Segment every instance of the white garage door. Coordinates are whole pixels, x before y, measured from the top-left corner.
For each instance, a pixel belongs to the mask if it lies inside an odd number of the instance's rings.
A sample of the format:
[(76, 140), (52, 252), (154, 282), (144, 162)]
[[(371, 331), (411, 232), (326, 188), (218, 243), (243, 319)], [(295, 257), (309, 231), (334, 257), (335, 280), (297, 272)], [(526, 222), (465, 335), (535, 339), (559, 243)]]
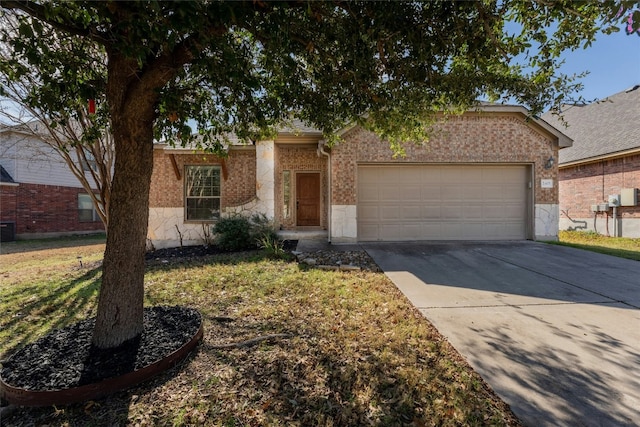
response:
[(358, 170), (358, 240), (363, 241), (453, 240), (507, 240), (527, 238), (527, 202), (528, 170), (527, 166), (475, 165), (409, 165), (387, 166), (359, 165)]

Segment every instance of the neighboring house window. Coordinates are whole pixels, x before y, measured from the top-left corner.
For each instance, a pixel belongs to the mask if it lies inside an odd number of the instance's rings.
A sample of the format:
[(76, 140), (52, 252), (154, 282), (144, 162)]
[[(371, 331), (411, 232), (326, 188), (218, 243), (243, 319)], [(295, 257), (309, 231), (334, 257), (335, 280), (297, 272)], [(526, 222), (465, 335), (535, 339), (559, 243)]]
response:
[(91, 222), (100, 221), (99, 217), (96, 211), (92, 200), (89, 194), (78, 194), (78, 210), (79, 222)]
[(82, 168), (84, 172), (88, 172), (92, 170), (97, 172), (97, 164), (94, 155), (90, 152), (85, 149), (83, 150), (85, 155), (86, 161), (82, 158), (81, 161)]
[(220, 172), (220, 166), (209, 166), (195, 165), (185, 167), (185, 219), (188, 221), (212, 221), (220, 218), (221, 185)]

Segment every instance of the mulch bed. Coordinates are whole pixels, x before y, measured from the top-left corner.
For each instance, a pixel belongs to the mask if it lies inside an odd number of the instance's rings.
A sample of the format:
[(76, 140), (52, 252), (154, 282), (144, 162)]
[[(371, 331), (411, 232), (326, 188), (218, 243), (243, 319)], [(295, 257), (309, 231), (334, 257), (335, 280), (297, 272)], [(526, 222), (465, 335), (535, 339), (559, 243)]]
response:
[[(45, 391), (66, 390), (120, 376), (148, 366), (171, 354), (193, 338), (202, 323), (201, 315), (195, 310), (183, 307), (151, 307), (144, 310), (144, 331), (139, 339), (128, 341), (116, 349), (105, 351), (91, 347), (91, 340), (95, 319), (88, 319), (54, 331), (21, 349), (2, 362), (0, 377), (4, 383), (15, 388), (31, 391)], [(147, 262), (180, 262), (186, 259), (224, 253), (221, 249), (213, 245), (199, 245), (155, 250), (146, 253), (145, 258)], [(295, 250), (298, 240), (286, 240), (283, 247), (287, 251)]]
[[(197, 245), (195, 246), (187, 246), (171, 248), (157, 249), (152, 251), (148, 251), (145, 255), (145, 259), (147, 262), (160, 261), (167, 261), (181, 259), (185, 258), (200, 257), (217, 254), (226, 253), (230, 253), (221, 249), (215, 245)], [(299, 240), (285, 240), (282, 242), (284, 251), (290, 252), (295, 250)]]
[(131, 340), (116, 349), (107, 351), (95, 349), (91, 345), (91, 338), (95, 319), (89, 319), (52, 332), (16, 352), (8, 359), (3, 361), (0, 376), (5, 383), (16, 388), (32, 391), (48, 391), (69, 389), (115, 377), (146, 367), (166, 357), (191, 340), (200, 327), (202, 320), (200, 315), (196, 310), (184, 307), (173, 307), (159, 306), (144, 309), (144, 330), (139, 340)]

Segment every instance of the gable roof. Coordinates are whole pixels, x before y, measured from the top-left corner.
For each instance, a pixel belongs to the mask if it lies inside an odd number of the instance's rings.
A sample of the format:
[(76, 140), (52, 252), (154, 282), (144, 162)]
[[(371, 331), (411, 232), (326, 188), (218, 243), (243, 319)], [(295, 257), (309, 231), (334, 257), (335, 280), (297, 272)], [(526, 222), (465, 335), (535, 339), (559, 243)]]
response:
[[(574, 141), (556, 125), (550, 123), (540, 117), (531, 115), (529, 110), (524, 106), (508, 104), (501, 104), (485, 102), (480, 102), (475, 109), (468, 110), (465, 114), (477, 114), (492, 113), (521, 114), (525, 119), (527, 124), (532, 125), (552, 136), (560, 148), (570, 147)], [(347, 126), (338, 132), (338, 135), (343, 135), (352, 129), (358, 126), (356, 123), (352, 123)]]
[(640, 84), (629, 89), (610, 96), (602, 100), (585, 105), (569, 105), (564, 107), (562, 114), (568, 126), (564, 127), (558, 117), (548, 112), (541, 117), (557, 127), (574, 140), (573, 146), (559, 151), (559, 165), (573, 164), (591, 161), (605, 157), (617, 156), (630, 152), (640, 152)]

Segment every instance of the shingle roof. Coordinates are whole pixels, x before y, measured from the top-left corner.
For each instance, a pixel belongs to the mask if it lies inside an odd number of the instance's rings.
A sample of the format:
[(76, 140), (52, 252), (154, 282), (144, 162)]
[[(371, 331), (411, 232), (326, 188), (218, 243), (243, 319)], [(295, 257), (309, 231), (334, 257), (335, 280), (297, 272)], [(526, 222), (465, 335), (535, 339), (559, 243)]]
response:
[(569, 105), (564, 107), (562, 114), (569, 127), (564, 127), (557, 117), (549, 113), (545, 113), (542, 118), (555, 126), (574, 140), (573, 146), (560, 150), (559, 157), (559, 165), (577, 162), (628, 151), (640, 148), (640, 84), (627, 90), (610, 96), (603, 100), (584, 105)]

